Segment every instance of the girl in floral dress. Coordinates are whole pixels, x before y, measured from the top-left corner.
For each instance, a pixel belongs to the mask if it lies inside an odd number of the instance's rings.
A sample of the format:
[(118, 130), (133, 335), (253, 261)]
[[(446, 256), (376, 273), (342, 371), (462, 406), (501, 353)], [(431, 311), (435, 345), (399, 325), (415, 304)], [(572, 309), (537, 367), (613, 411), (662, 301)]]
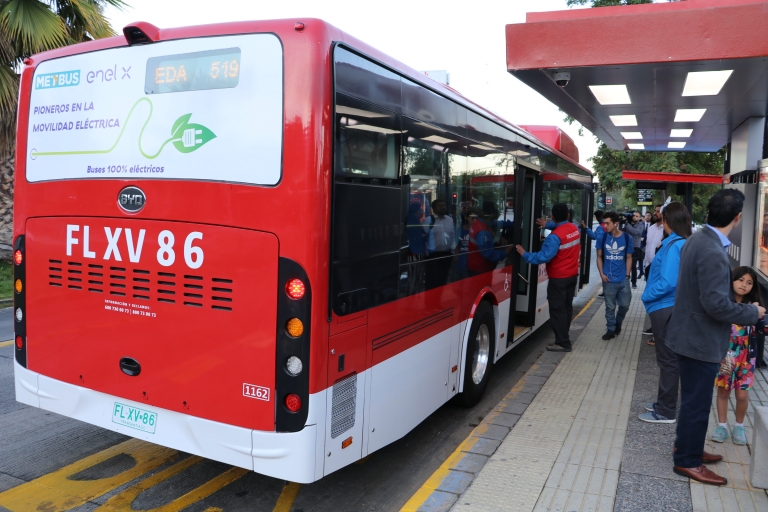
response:
[[(749, 401), (748, 392), (753, 385), (756, 354), (755, 333), (766, 329), (762, 320), (755, 326), (732, 325), (728, 352), (721, 363), (715, 383), (718, 393), (717, 398), (718, 426), (711, 439), (717, 442), (724, 442), (729, 436), (727, 419), (728, 403), (731, 391), (734, 390), (736, 399), (735, 423), (731, 431), (734, 444), (744, 445), (747, 441), (743, 424)], [(754, 303), (764, 304), (760, 295), (755, 271), (749, 267), (743, 266), (733, 270), (732, 279), (735, 302)]]

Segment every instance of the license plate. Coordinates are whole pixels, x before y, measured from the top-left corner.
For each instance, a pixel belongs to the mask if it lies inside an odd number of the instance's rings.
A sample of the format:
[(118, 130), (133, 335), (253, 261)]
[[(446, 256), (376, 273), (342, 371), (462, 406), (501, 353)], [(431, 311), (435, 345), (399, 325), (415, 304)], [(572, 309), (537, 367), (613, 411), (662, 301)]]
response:
[(115, 402), (113, 410), (112, 422), (148, 433), (155, 433), (158, 417), (157, 413), (152, 412)]

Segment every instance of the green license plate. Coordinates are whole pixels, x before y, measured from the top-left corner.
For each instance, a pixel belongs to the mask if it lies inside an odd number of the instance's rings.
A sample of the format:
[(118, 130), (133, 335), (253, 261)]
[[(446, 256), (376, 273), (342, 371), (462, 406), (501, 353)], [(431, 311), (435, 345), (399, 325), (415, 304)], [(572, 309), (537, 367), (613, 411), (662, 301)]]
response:
[(113, 409), (112, 422), (131, 428), (150, 433), (155, 433), (158, 418), (158, 414), (116, 402)]

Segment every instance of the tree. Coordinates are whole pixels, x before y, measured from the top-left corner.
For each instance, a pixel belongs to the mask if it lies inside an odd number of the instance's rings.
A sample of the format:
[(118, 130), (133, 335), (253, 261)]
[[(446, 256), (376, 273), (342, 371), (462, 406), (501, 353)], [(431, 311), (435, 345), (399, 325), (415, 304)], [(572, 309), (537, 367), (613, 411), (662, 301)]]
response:
[(103, 12), (105, 6), (109, 5), (122, 9), (128, 5), (122, 0), (0, 0), (0, 152), (7, 152), (13, 148), (15, 141), (15, 128), (19, 78), (18, 72), (24, 59), (34, 54), (72, 44), (116, 35)]

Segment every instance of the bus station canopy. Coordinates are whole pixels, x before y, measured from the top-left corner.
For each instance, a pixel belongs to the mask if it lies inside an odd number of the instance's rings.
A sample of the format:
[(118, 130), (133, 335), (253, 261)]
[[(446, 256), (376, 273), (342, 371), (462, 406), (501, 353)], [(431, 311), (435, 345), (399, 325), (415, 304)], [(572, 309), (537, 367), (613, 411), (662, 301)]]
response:
[[(682, 151), (710, 152), (719, 150), (731, 140), (732, 132), (749, 118), (768, 115), (768, 13), (768, 0), (683, 0), (678, 2), (583, 9), (527, 14), (526, 23), (506, 25), (507, 70), (552, 102), (615, 150)], [(567, 86), (557, 85), (555, 73), (570, 73)]]

